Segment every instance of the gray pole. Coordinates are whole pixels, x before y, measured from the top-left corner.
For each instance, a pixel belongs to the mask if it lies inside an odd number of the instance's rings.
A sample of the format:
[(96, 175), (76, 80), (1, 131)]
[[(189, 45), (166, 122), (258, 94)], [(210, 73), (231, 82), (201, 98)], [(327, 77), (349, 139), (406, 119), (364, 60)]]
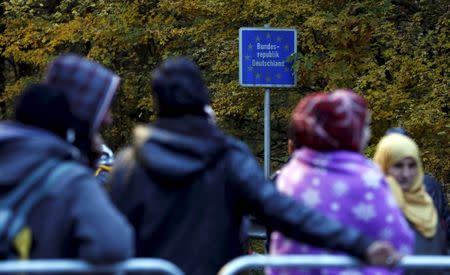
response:
[[(264, 108), (264, 170), (265, 178), (269, 180), (270, 174), (270, 89), (265, 89)], [(270, 24), (265, 24), (264, 27), (266, 28), (270, 28)]]
[(269, 179), (270, 175), (270, 89), (265, 89), (264, 108), (264, 172), (266, 179)]

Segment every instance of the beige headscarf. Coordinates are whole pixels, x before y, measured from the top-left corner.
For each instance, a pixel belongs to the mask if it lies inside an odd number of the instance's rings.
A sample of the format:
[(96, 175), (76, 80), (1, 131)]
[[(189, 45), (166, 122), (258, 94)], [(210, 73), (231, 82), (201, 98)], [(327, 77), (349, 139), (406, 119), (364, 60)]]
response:
[(432, 200), (426, 191), (423, 181), (424, 174), (419, 155), (419, 150), (417, 144), (409, 137), (399, 134), (389, 134), (381, 139), (378, 145), (375, 153), (374, 160), (380, 167), (386, 176), (389, 168), (397, 162), (405, 158), (410, 157), (416, 160), (418, 172), (411, 187), (408, 191), (403, 191), (395, 179), (391, 176), (387, 176), (388, 182), (393, 193), (399, 205), (407, 219), (415, 228), (419, 232), (424, 236), (428, 238), (432, 237), (436, 234), (438, 220), (437, 213)]

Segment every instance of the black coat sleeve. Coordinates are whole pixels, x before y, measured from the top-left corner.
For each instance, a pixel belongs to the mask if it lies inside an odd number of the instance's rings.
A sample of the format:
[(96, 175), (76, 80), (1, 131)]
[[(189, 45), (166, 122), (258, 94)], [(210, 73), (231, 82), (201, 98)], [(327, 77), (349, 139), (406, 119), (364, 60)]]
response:
[(272, 229), (281, 232), (288, 237), (307, 244), (320, 247), (343, 251), (359, 258), (365, 260), (367, 248), (373, 241), (361, 234), (356, 230), (345, 226), (336, 221), (330, 219), (284, 195), (278, 192), (272, 183), (265, 180), (256, 160), (249, 151), (237, 150), (229, 157), (230, 165), (230, 175), (234, 175), (234, 179), (230, 181), (233, 190), (236, 194), (239, 206), (246, 212), (253, 215)]
[(444, 221), (446, 228), (446, 235), (448, 246), (450, 248), (450, 211), (446, 194), (442, 189), (441, 184), (433, 177), (429, 175), (424, 175), (424, 183), (426, 187), (427, 192), (429, 193), (432, 198), (440, 219)]
[(89, 175), (90, 177), (78, 178), (77, 190), (74, 190), (74, 199), (72, 208), (70, 213), (74, 220), (74, 237), (80, 242), (79, 253), (79, 257), (85, 260), (95, 263), (110, 263), (124, 260), (133, 256), (134, 252), (134, 232), (132, 228), (121, 214), (111, 203), (98, 183)]

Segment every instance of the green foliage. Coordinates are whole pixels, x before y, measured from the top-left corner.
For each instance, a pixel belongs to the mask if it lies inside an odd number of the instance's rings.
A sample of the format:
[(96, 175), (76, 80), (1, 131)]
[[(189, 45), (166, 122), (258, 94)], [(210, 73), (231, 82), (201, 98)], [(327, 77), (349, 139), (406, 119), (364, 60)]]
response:
[(10, 112), (13, 99), (28, 82), (40, 79), (47, 63), (62, 52), (76, 52), (97, 60), (119, 73), (122, 78), (120, 96), (115, 106), (116, 116), (115, 125), (103, 133), (114, 149), (129, 141), (130, 130), (135, 123), (145, 123), (155, 119), (150, 83), (150, 72), (160, 61), (169, 56), (186, 55), (195, 60), (201, 68), (208, 83), (220, 125), (227, 131), (247, 142), (259, 158), (263, 155), (263, 89), (241, 88), (238, 83), (238, 28), (245, 26), (295, 27), (298, 33), (298, 54), (293, 56), (299, 87), (272, 91), (272, 160), (274, 169), (286, 161), (286, 129), (291, 111), (299, 99), (311, 91), (348, 87), (355, 89), (367, 98), (373, 113), (373, 140), (367, 151), (370, 157), (377, 141), (388, 127), (404, 126), (420, 144), (426, 169), (450, 185), (449, 94), (449, 20), (448, 3), (444, 0), (414, 0), (410, 1), (366, 0), (271, 1), (265, 0), (238, 1), (200, 0), (90, 0), (69, 1), (12, 0), (1, 2), (0, 17), (0, 81), (0, 114), (4, 119)]

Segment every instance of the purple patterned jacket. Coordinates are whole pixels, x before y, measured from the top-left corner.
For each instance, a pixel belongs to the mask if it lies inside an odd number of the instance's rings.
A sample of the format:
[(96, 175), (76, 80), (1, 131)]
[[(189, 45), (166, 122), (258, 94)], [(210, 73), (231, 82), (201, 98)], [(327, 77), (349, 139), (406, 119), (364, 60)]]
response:
[[(306, 148), (302, 148), (294, 153), (292, 158), (281, 171), (276, 182), (278, 190), (302, 202), (308, 206), (317, 210), (326, 216), (334, 218), (347, 225), (351, 225), (372, 238), (390, 241), (396, 249), (405, 254), (411, 254), (414, 246), (414, 236), (389, 190), (383, 175), (373, 162), (367, 159), (359, 153), (348, 151), (320, 152)], [(350, 275), (369, 274), (373, 275), (396, 274), (401, 274), (401, 270), (391, 270), (379, 268), (347, 269), (337, 268), (323, 268), (319, 269), (268, 269), (267, 273), (273, 275), (296, 274), (323, 274)], [(328, 254), (332, 252), (302, 244), (287, 238), (278, 231), (271, 234), (271, 254), (277, 255), (290, 254)]]

